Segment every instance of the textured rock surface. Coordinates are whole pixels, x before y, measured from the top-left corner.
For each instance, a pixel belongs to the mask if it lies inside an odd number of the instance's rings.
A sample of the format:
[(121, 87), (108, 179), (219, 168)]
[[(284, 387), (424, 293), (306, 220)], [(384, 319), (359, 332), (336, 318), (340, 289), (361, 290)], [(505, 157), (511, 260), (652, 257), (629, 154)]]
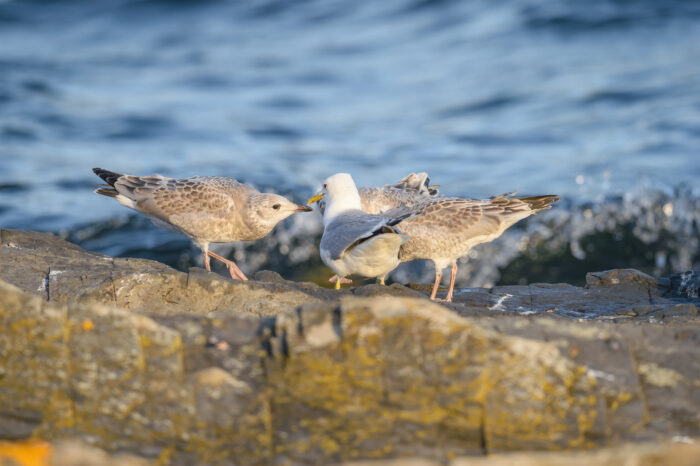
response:
[(110, 455), (100, 449), (86, 445), (78, 441), (59, 441), (52, 444), (42, 441), (28, 440), (30, 441), (6, 442), (0, 441), (0, 465), (7, 466), (105, 466), (146, 466), (151, 464), (148, 460), (130, 455), (119, 454), (115, 455)]
[[(499, 454), (480, 457), (461, 457), (445, 462), (415, 457), (406, 457), (384, 460), (360, 460), (341, 463), (341, 466), (527, 466), (620, 466), (696, 466), (700, 461), (700, 444), (688, 443), (688, 439), (680, 439), (677, 443), (666, 442), (658, 444), (647, 443), (637, 444), (629, 444), (581, 452), (532, 452)], [(12, 460), (9, 464), (32, 464), (37, 466), (47, 464), (54, 466), (144, 466), (151, 462), (128, 455), (110, 455), (101, 450), (76, 441), (60, 441), (53, 444), (42, 442), (32, 442), (0, 443), (0, 465)]]
[(184, 273), (154, 261), (141, 259), (115, 258), (85, 251), (51, 234), (0, 229), (0, 279), (12, 284), (27, 292), (42, 296), (50, 302), (65, 303), (94, 303), (117, 306), (125, 309), (170, 314), (186, 312), (212, 312), (224, 310), (261, 315), (270, 315), (292, 311), (301, 304), (337, 299), (338, 293), (310, 283), (288, 283), (273, 273), (258, 273), (261, 281), (253, 280), (246, 282), (235, 281), (195, 267)]
[(455, 294), (454, 303), (448, 305), (463, 316), (492, 316), (496, 313), (515, 314), (524, 316), (537, 315), (547, 315), (567, 317), (576, 319), (627, 320), (638, 318), (648, 321), (679, 321), (700, 322), (698, 314), (699, 299), (680, 295), (676, 288), (670, 288), (670, 280), (657, 280), (641, 272), (630, 269), (588, 273), (586, 287), (578, 287), (567, 284), (555, 284), (537, 283), (525, 286), (500, 286), (489, 289), (476, 288), (459, 290)]
[(404, 287), (368, 285), (339, 293), (309, 284), (294, 284), (268, 272), (255, 275), (258, 280), (240, 284), (202, 271), (178, 272), (151, 261), (114, 259), (82, 251), (49, 235), (1, 230), (0, 265), (0, 281), (0, 439), (77, 438), (106, 450), (126, 452), (172, 464), (211, 464), (328, 463), (375, 458), (418, 458), (446, 462), (462, 456), (525, 450), (583, 449), (630, 441), (700, 437), (700, 327), (694, 300), (668, 297), (655, 279), (626, 269), (592, 274), (587, 288), (547, 284), (462, 291), (450, 309), (427, 301), (422, 293)]
[[(195, 267), (184, 273), (154, 261), (139, 259), (115, 258), (85, 251), (51, 234), (0, 229), (0, 279), (52, 302), (65, 303), (94, 303), (111, 305), (131, 310), (162, 314), (228, 312), (268, 315), (291, 313), (301, 304), (332, 301), (343, 295), (425, 297), (431, 286), (405, 287), (397, 284), (387, 287), (372, 284), (336, 291), (320, 287), (312, 283), (298, 283), (286, 281), (275, 272), (258, 271), (250, 282), (239, 282)], [(507, 315), (551, 315), (582, 319), (620, 319), (641, 318), (646, 320), (699, 322), (700, 299), (693, 292), (698, 273), (691, 272), (660, 280), (631, 269), (589, 273), (586, 287), (581, 288), (566, 284), (533, 284), (525, 286), (502, 286), (489, 289), (479, 288), (456, 290), (454, 303), (448, 306), (463, 316), (478, 317), (501, 313)]]
[[(700, 444), (670, 443), (661, 444), (628, 444), (617, 447), (599, 449), (591, 452), (547, 453), (538, 453), (534, 452), (502, 454), (479, 458), (471, 457), (461, 457), (448, 462), (448, 466), (605, 466), (695, 466), (700, 463)], [(345, 462), (342, 466), (440, 466), (445, 463), (417, 458), (400, 458), (392, 460)]]

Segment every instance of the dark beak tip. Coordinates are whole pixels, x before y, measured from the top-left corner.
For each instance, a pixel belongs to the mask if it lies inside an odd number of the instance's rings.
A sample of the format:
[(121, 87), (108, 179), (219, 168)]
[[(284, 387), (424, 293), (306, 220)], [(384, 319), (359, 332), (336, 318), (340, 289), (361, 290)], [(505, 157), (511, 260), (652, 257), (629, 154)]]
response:
[(298, 212), (309, 212), (313, 211), (313, 208), (309, 206), (303, 205), (299, 205), (297, 209)]

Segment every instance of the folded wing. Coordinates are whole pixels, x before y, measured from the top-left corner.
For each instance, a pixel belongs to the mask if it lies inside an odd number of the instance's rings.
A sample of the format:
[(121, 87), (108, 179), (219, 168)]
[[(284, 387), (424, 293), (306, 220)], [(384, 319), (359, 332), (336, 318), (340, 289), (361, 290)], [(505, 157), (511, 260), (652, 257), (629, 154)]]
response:
[(400, 234), (396, 225), (413, 214), (404, 210), (397, 215), (389, 217), (378, 215), (370, 215), (360, 211), (353, 213), (347, 213), (338, 217), (325, 228), (321, 243), (321, 250), (326, 252), (332, 260), (338, 260), (349, 250), (362, 243), (378, 235), (391, 233)]

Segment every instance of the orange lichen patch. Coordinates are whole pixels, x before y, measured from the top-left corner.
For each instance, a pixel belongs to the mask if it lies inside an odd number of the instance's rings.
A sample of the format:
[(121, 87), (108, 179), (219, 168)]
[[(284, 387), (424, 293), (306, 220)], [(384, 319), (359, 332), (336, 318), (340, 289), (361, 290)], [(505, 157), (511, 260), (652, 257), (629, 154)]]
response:
[(86, 331), (90, 331), (94, 329), (95, 327), (94, 323), (91, 320), (87, 319), (88, 320), (83, 321), (81, 325), (83, 330)]
[(5, 464), (5, 462), (11, 461), (11, 464), (16, 464), (20, 466), (47, 466), (51, 449), (51, 445), (45, 442), (39, 441), (26, 441), (22, 442), (0, 442), (0, 464)]

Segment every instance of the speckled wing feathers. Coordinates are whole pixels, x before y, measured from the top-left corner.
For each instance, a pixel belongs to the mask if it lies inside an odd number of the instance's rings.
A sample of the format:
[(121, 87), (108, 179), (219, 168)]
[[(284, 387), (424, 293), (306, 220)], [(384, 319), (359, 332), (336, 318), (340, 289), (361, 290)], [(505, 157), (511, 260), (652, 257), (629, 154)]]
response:
[(259, 192), (255, 189), (230, 178), (210, 177), (194, 177), (183, 179), (168, 178), (158, 175), (140, 176), (122, 175), (114, 184), (114, 188), (121, 194), (134, 201), (136, 209), (148, 216), (162, 221), (173, 226), (178, 231), (198, 241), (207, 241), (216, 242), (228, 239), (235, 241), (235, 230), (244, 232), (248, 229), (240, 215), (249, 196)]
[(427, 173), (411, 173), (395, 184), (378, 187), (363, 187), (358, 189), (360, 196), (363, 210), (368, 213), (375, 214), (379, 214), (401, 206), (412, 206), (425, 201), (433, 196), (437, 195), (437, 189), (428, 187), (429, 179)]
[[(558, 198), (554, 196), (540, 196), (532, 198), (509, 198), (502, 195), (486, 200), (477, 200), (454, 198), (440, 198), (428, 200), (411, 208), (416, 215), (405, 220), (399, 226), (403, 233), (409, 237), (408, 241), (402, 246), (400, 256), (402, 261), (418, 259), (455, 259), (465, 254), (476, 244), (494, 239), (511, 225), (539, 210), (545, 209)], [(391, 210), (388, 215), (395, 213)]]
[(236, 200), (242, 201), (253, 188), (231, 180), (213, 177), (195, 177), (184, 179), (175, 179), (156, 176), (139, 177), (126, 175), (119, 178), (114, 187), (122, 194), (135, 201), (140, 209), (148, 208), (146, 213), (164, 216), (166, 221), (170, 216), (201, 212), (220, 218), (224, 218), (226, 212), (232, 208)]

